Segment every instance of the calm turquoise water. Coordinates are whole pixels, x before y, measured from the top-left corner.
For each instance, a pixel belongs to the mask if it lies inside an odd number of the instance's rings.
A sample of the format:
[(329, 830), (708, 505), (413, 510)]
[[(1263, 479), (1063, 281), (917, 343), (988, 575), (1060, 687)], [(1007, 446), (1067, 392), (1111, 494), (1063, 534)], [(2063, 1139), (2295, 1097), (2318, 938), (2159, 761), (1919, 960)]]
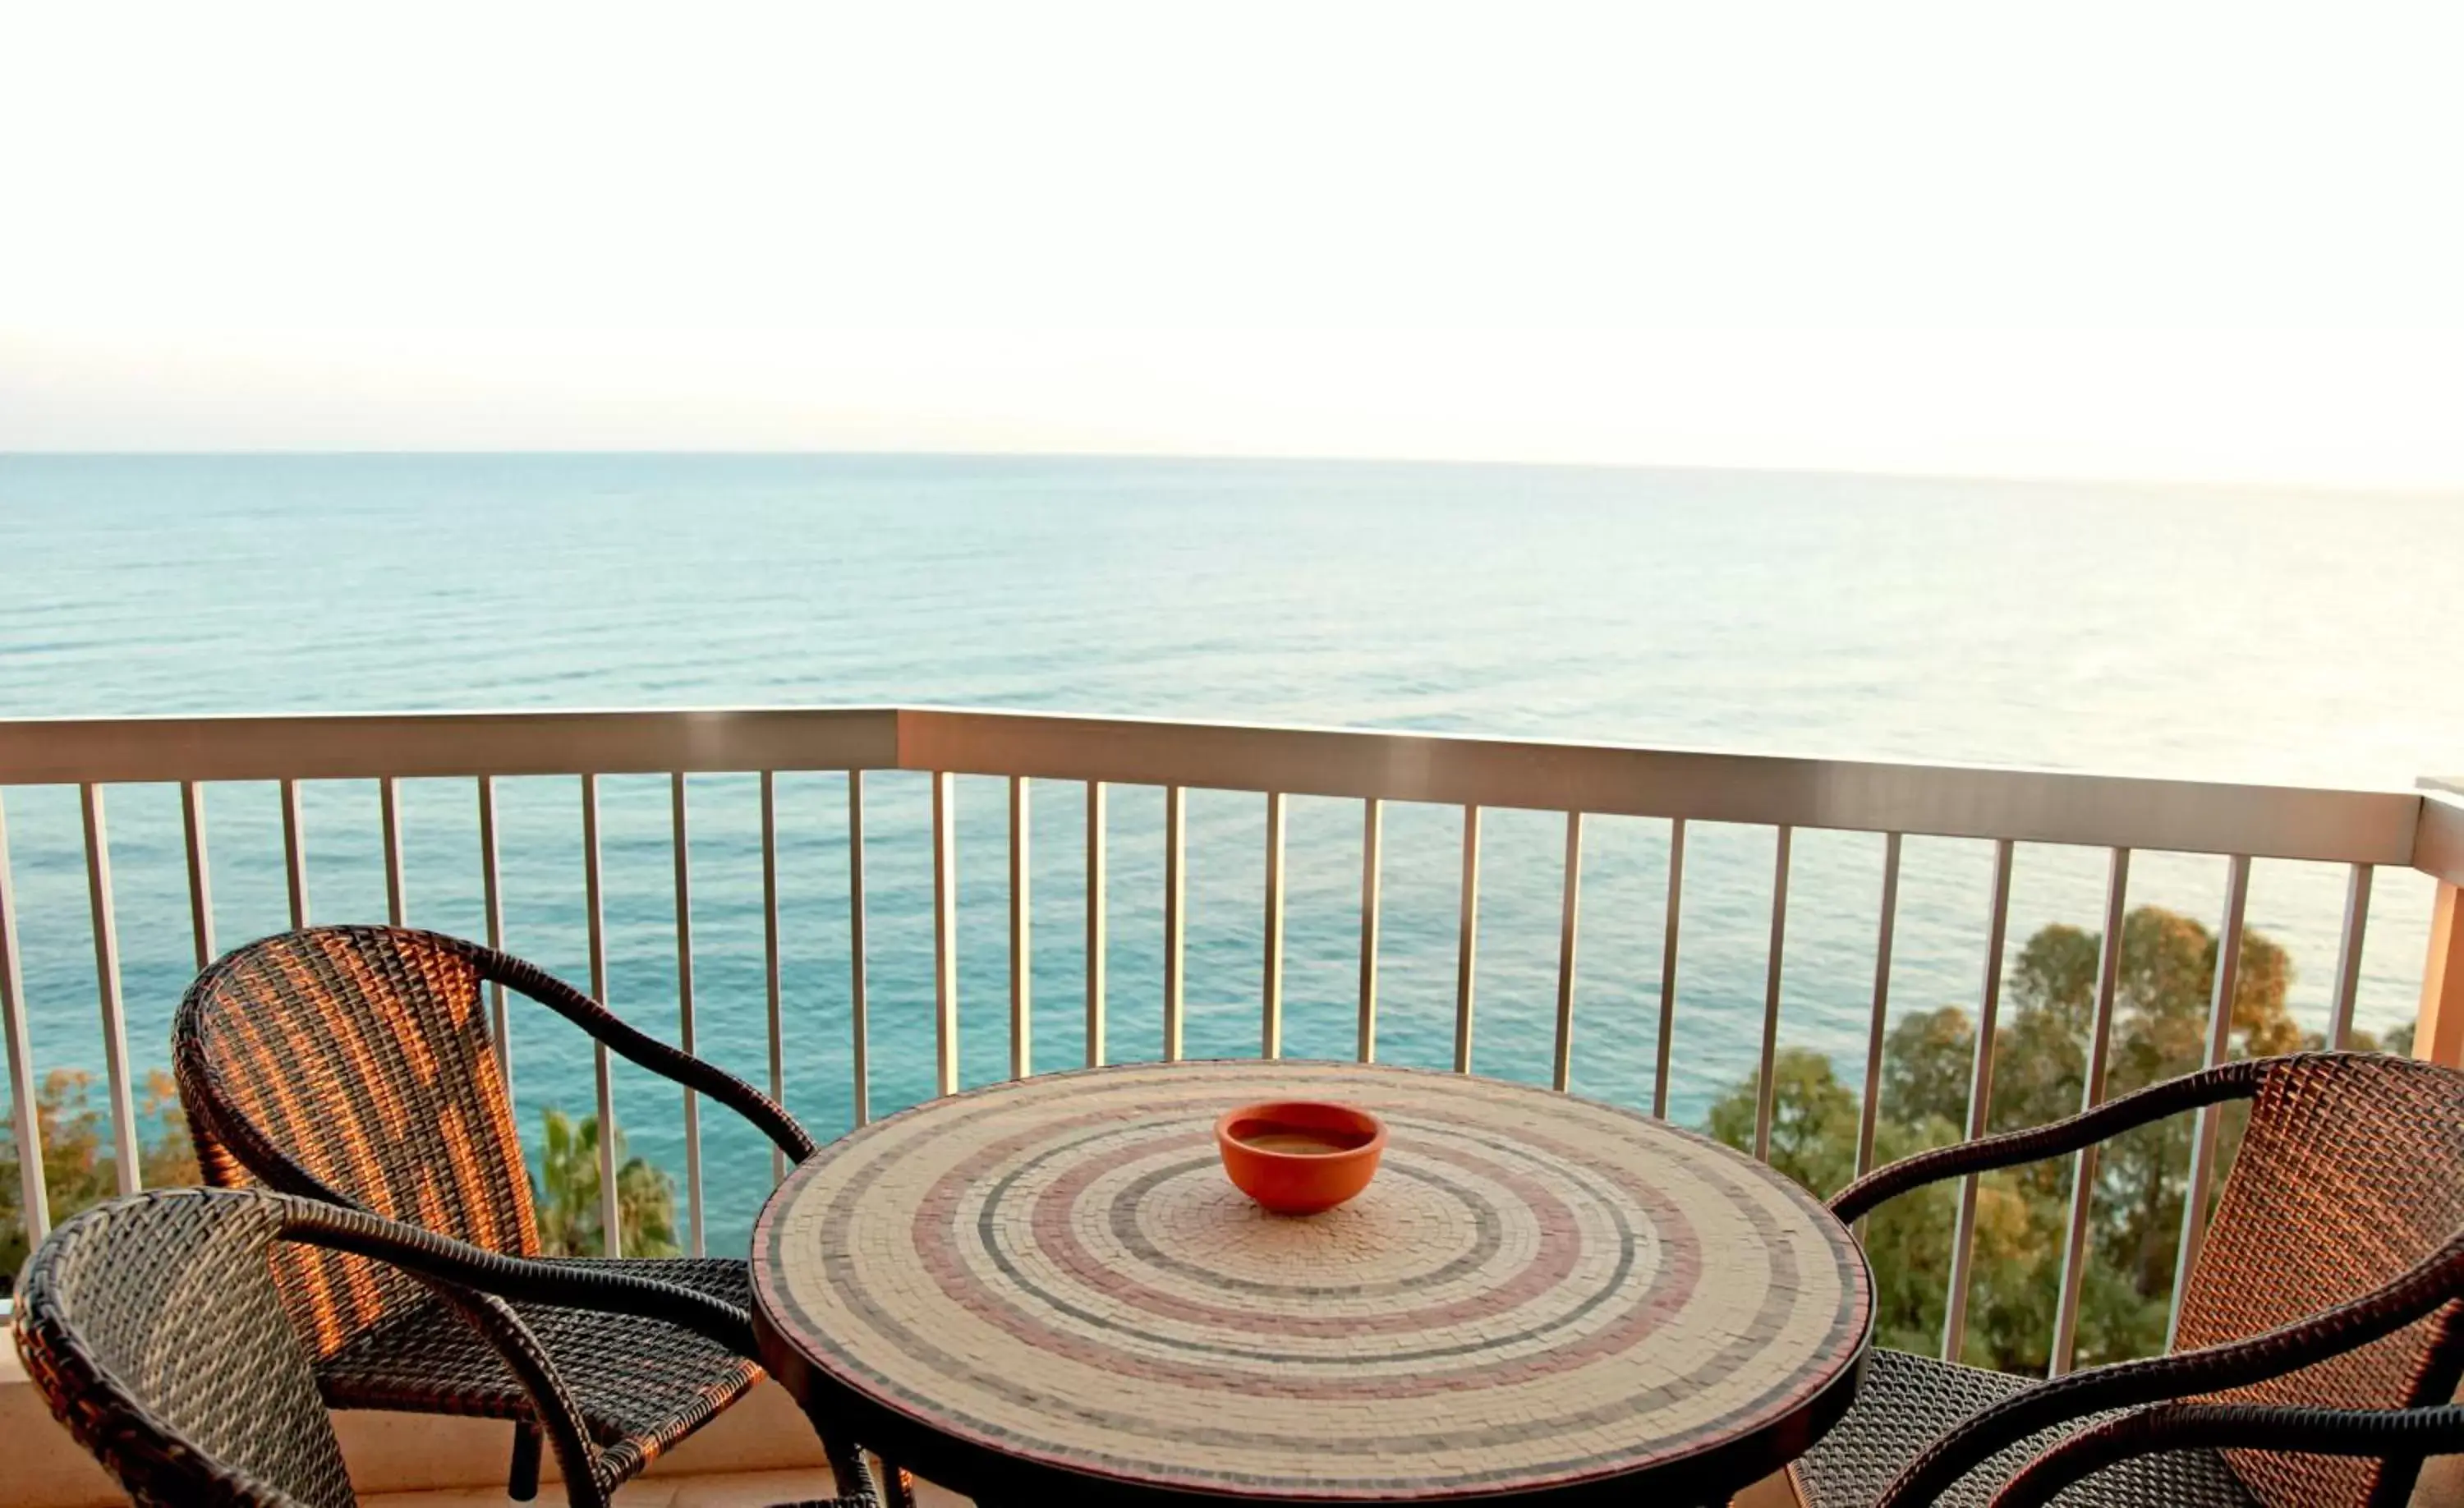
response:
[[(1304, 463), (616, 457), (0, 459), (0, 715), (900, 701), (1419, 729), (2389, 787), (2464, 766), (2464, 702), (2453, 675), (2452, 526), (2456, 501), (1808, 476)], [(849, 1123), (845, 781), (808, 775), (781, 779), (788, 1103), (821, 1133)], [(1690, 834), (1676, 1059), (1681, 1117), (1750, 1071), (1759, 1030), (1772, 843), (1769, 830), (1703, 826)], [(1575, 1087), (1624, 1102), (1648, 1100), (1657, 1008), (1665, 825), (1609, 819), (1589, 827)], [(1561, 820), (1502, 811), (1485, 825), (1476, 1067), (1545, 1078), (1553, 1003)], [(922, 776), (868, 777), (875, 1106), (902, 1104), (931, 1089), (929, 791)], [(751, 776), (693, 780), (694, 967), (704, 1052), (758, 1082), (765, 1070), (756, 786)], [(91, 941), (74, 791), (7, 792), (37, 1065), (99, 1067)], [(1783, 1030), (1858, 1073), (1871, 984), (1881, 839), (1804, 832), (1795, 845)], [(1190, 1052), (1256, 1050), (1263, 801), (1202, 792), (1191, 798)], [(1407, 806), (1389, 817), (1381, 1052), (1397, 1061), (1445, 1062), (1452, 1026), (1459, 815)], [(1357, 805), (1299, 798), (1290, 811), (1287, 1050), (1349, 1053), (1356, 979)], [(131, 1043), (142, 1065), (161, 1066), (190, 952), (174, 791), (117, 786), (107, 794)], [(611, 1005), (671, 1036), (675, 973), (667, 784), (654, 776), (603, 782)], [(508, 945), (580, 982), (587, 978), (575, 781), (501, 782)], [(1892, 992), (1905, 1009), (1974, 1000), (1983, 973), (1989, 844), (1910, 840)], [(962, 1064), (969, 1082), (1006, 1072), (1005, 787), (968, 779), (959, 786)], [(1036, 1061), (1061, 1067), (1081, 1056), (1082, 812), (1078, 788), (1048, 786), (1035, 805)], [(1111, 1029), (1115, 1057), (1156, 1052), (1160, 1011), (1160, 795), (1114, 794)], [(275, 789), (230, 784), (209, 794), (216, 925), (225, 947), (285, 925)], [(474, 798), (467, 780), (405, 786), (412, 922), (473, 935), (480, 930)], [(319, 921), (384, 917), (375, 789), (339, 781), (308, 787), (310, 897)], [(2304, 1020), (2323, 1022), (2343, 877), (2328, 866), (2260, 863), (2250, 915), (2294, 951)], [(2361, 1012), (2366, 1025), (2405, 1018), (2420, 955), (2427, 886), (2408, 871), (2381, 875)], [(517, 1090), (530, 1135), (544, 1105), (589, 1106), (587, 1041), (538, 1009), (516, 1026)], [(740, 1245), (768, 1173), (765, 1145), (722, 1112), (705, 1112), (713, 1249)], [(2102, 855), (2034, 845), (2019, 853), (2013, 929), (2098, 916)], [(619, 1064), (617, 1112), (634, 1147), (682, 1172), (676, 1093)], [(2143, 856), (2131, 896), (2215, 916), (2221, 860)]]

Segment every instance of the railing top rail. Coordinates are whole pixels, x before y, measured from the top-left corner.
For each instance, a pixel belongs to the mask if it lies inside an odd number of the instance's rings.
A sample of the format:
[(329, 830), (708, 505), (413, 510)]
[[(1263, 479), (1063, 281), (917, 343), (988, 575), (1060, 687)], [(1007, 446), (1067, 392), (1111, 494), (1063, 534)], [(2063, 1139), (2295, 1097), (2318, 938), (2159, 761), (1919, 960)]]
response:
[(99, 781), (237, 780), (398, 777), (895, 768), (898, 711), (885, 707), (796, 709), (469, 711), (0, 719), (0, 785)]
[(904, 769), (1521, 808), (2414, 866), (2453, 879), (2464, 862), (2453, 803), (2415, 791), (2334, 789), (1474, 736), (938, 709), (852, 708), (293, 714), (259, 716), (0, 719), (0, 784), (797, 770)]
[(909, 767), (1229, 789), (1740, 822), (2408, 865), (2423, 798), (2415, 793), (2241, 784), (1946, 764), (1917, 764), (1485, 737), (917, 709), (900, 712), (900, 760)]

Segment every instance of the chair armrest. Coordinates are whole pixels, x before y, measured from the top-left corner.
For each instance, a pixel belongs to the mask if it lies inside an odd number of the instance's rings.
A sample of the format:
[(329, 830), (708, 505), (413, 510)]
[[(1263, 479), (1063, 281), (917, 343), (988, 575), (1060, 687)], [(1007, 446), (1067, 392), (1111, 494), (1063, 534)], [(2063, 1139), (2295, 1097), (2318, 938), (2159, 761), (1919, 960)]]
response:
[(817, 1143), (789, 1113), (758, 1089), (709, 1062), (683, 1052), (634, 1028), (593, 998), (530, 963), (477, 945), (439, 936), (468, 953), (484, 978), (506, 986), (552, 1009), (629, 1061), (694, 1090), (733, 1109), (764, 1133), (793, 1162), (801, 1162), (814, 1151)]
[(1975, 1466), (2037, 1432), (2097, 1412), (2190, 1397), (2272, 1379), (2381, 1339), (2435, 1311), (2464, 1292), (2464, 1232), (2436, 1253), (2382, 1288), (2307, 1318), (2251, 1338), (2171, 1355), (2079, 1371), (2038, 1384), (1984, 1409), (1928, 1446), (1880, 1498), (1875, 1508), (1925, 1508)]
[(469, 1291), (413, 1269), (409, 1269), (443, 1303), (488, 1341), (529, 1395), (538, 1423), (554, 1449), (562, 1473), (567, 1508), (609, 1508), (608, 1498), (598, 1485), (595, 1449), (590, 1443), (577, 1405), (559, 1371), (535, 1335), (508, 1304), (490, 1294)]
[(689, 1329), (749, 1360), (759, 1357), (747, 1313), (741, 1309), (695, 1289), (618, 1270), (590, 1268), (502, 1255), (355, 1208), (297, 1199), (284, 1232), (290, 1239), (388, 1262), (423, 1278), (511, 1300), (636, 1316)]
[(2390, 1410), (2358, 1410), (2234, 1405), (2167, 1404), (2105, 1423), (2049, 1449), (2025, 1467), (1993, 1497), (1991, 1508), (2044, 1508), (2065, 1488), (2102, 1468), (2135, 1456), (2174, 1451), (2245, 1449), (2293, 1453), (2379, 1457), (2453, 1453), (2464, 1449), (2464, 1407), (2453, 1405)]
[(2074, 1151), (2156, 1120), (2199, 1107), (2255, 1095), (2269, 1060), (2233, 1061), (2153, 1085), (2060, 1121), (1915, 1154), (1857, 1180), (1830, 1200), (1831, 1211), (1844, 1223), (1852, 1223), (1892, 1197), (1935, 1181), (2019, 1165)]

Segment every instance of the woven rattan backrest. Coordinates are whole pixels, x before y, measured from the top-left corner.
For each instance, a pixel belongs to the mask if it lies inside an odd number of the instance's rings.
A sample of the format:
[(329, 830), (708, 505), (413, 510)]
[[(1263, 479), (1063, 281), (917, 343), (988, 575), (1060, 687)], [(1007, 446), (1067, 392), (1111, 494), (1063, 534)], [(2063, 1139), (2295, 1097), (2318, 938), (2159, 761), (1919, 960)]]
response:
[(28, 1370), (60, 1418), (141, 1504), (259, 1504), (338, 1508), (355, 1502), (335, 1434), (314, 1380), (308, 1354), (277, 1294), (270, 1263), (284, 1213), (278, 1199), (185, 1188), (102, 1205), (64, 1224), (37, 1250), (15, 1295), (14, 1329)]
[[(2183, 1300), (2177, 1349), (2246, 1338), (2373, 1291), (2435, 1252), (2464, 1228), (2464, 1074), (2407, 1060), (2378, 1056), (2307, 1055), (2271, 1062), (2251, 1111), (2249, 1126)], [(2452, 1309), (2368, 1346), (2274, 1381), (2235, 1391), (2235, 1398), (2293, 1406), (2382, 1409), (2446, 1401), (2455, 1388)], [(2232, 1456), (2235, 1470), (2268, 1508), (2360, 1508), (2378, 1500), (2380, 1468), (2374, 1460), (2240, 1452)]]
[[(333, 1197), (496, 1251), (528, 1256), (539, 1251), (530, 1187), (513, 1114), (487, 1027), (483, 984), (469, 949), (434, 934), (379, 928), (321, 928), (264, 939), (231, 952), (198, 978), (184, 1000), (175, 1031), (175, 1061), (200, 1160), (209, 1181), (229, 1187), (258, 1180), (294, 1193)], [(400, 1303), (419, 1301), (418, 1289), (404, 1276), (345, 1256), (301, 1252), (286, 1265), (286, 1283), (321, 1356)]]

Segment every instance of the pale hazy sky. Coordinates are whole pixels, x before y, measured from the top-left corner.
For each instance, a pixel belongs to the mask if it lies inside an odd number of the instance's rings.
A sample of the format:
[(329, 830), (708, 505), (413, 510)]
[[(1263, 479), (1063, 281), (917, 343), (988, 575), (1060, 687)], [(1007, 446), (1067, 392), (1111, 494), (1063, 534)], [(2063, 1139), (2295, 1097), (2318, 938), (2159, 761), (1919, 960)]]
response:
[(363, 6), (0, 4), (0, 449), (587, 448), (1101, 450), (1457, 457), (2464, 486), (2464, 6), (2337, 4), (1371, 5)]

